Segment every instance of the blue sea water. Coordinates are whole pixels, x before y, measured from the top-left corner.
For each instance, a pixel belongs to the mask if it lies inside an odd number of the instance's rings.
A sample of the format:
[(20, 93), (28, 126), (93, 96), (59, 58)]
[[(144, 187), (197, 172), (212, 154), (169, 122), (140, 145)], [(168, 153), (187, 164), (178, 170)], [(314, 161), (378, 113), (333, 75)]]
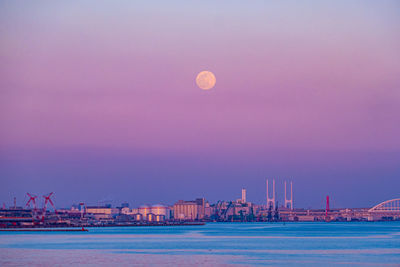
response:
[(0, 232), (0, 266), (48, 266), (52, 265), (65, 266), (77, 265), (108, 266), (114, 265), (159, 266), (262, 266), (266, 265), (277, 266), (334, 266), (338, 265), (351, 266), (400, 266), (400, 222), (374, 222), (316, 223), (209, 223), (203, 226), (138, 227), (121, 227), (89, 228), (89, 232)]

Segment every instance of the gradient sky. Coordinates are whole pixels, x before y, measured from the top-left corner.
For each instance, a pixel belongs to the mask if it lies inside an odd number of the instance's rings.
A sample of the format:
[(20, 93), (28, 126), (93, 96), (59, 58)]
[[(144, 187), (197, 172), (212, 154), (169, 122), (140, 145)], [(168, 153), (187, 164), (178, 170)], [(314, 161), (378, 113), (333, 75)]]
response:
[[(0, 201), (10, 205), (14, 195), (21, 206), (26, 192), (42, 195), (54, 190), (56, 206), (65, 206), (83, 201), (89, 204), (130, 202), (132, 206), (158, 203), (171, 204), (180, 199), (190, 199), (203, 196), (210, 201), (238, 199), (242, 187), (247, 188), (249, 201), (265, 203), (265, 178), (276, 178), (278, 199), (282, 202), (284, 179), (294, 180), (295, 207), (323, 207), (324, 195), (331, 195), (334, 207), (368, 207), (390, 198), (400, 197), (400, 5), (398, 1), (262, 1), (78, 1), (0, 1)], [(200, 90), (195, 83), (195, 77), (201, 70), (211, 70), (218, 80), (215, 88), (209, 91)]]

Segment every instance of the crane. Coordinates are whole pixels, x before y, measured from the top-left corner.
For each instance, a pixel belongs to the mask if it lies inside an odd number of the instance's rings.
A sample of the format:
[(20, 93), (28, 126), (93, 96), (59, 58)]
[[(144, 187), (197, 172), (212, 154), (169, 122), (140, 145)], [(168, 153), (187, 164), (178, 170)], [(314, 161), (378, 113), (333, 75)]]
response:
[(220, 216), (220, 207), (222, 203), (222, 201), (218, 200), (216, 204), (215, 205), (214, 219), (217, 220), (219, 220)]
[(32, 217), (32, 222), (34, 222), (35, 218), (36, 215), (37, 217), (37, 207), (36, 202), (37, 196), (29, 193), (27, 193), (27, 194), (29, 198), (29, 200), (27, 202), (25, 206), (25, 208), (30, 207), (31, 204), (33, 208)]
[(86, 213), (86, 204), (84, 202), (80, 202), (82, 203), (79, 203), (81, 214), (81, 219), (83, 219), (83, 218)]
[(43, 209), (42, 217), (41, 221), (44, 222), (44, 220), (47, 208), (47, 203), (50, 203), (52, 207), (53, 207), (56, 214), (57, 214), (57, 211), (55, 206), (52, 200), (51, 201), (51, 196), (55, 193), (53, 192), (52, 192), (47, 195), (48, 196), (44, 195), (43, 197), (45, 200), (44, 206)]
[(227, 214), (229, 210), (232, 206), (232, 201), (230, 202), (229, 203), (227, 207), (223, 212), (222, 215), (224, 220), (227, 220)]

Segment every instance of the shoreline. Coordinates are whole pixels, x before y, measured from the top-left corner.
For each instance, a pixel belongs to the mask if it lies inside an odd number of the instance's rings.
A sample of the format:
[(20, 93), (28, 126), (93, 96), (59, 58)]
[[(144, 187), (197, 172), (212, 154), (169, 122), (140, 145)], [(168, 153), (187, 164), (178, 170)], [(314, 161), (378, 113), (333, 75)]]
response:
[(89, 230), (84, 228), (80, 229), (58, 229), (40, 228), (2, 228), (4, 229), (0, 229), (0, 232), (88, 232)]
[[(189, 223), (154, 223), (132, 224), (119, 224), (97, 225), (75, 225), (77, 226), (69, 225), (52, 225), (30, 226), (18, 226), (0, 227), (0, 231), (57, 231), (87, 231), (86, 227), (87, 228), (110, 227), (134, 227), (167, 226), (201, 226), (207, 224), (203, 222), (196, 223), (193, 222)], [(58, 228), (73, 228), (71, 229), (56, 229)], [(75, 229), (77, 228), (83, 228), (81, 229)]]

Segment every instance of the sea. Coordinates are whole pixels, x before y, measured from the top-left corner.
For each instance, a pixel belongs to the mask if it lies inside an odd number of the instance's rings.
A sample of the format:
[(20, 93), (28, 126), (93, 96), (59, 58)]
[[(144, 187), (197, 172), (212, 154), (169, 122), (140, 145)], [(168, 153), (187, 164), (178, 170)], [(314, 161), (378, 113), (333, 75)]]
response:
[(189, 226), (114, 227), (90, 228), (88, 232), (0, 232), (0, 266), (197, 266), (359, 266), (400, 266), (400, 222), (306, 222), (287, 223), (279, 222), (277, 223), (209, 223), (205, 225)]

